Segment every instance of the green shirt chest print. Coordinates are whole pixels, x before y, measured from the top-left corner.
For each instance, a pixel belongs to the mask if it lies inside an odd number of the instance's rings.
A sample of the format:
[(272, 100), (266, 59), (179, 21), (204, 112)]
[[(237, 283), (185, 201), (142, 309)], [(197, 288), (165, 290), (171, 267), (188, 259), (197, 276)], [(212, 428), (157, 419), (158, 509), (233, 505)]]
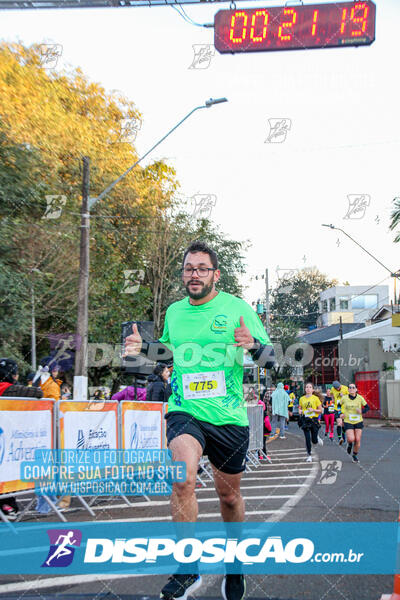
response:
[(171, 379), (172, 394), (168, 404), (168, 411), (184, 411), (198, 419), (217, 425), (235, 424), (244, 426), (248, 425), (247, 410), (243, 400), (243, 349), (235, 346), (234, 329), (240, 326), (240, 315), (253, 336), (266, 345), (270, 343), (259, 317), (245, 301), (221, 291), (211, 301), (199, 306), (191, 305), (188, 298), (173, 304), (167, 309), (163, 334), (160, 340), (173, 351), (174, 367)]

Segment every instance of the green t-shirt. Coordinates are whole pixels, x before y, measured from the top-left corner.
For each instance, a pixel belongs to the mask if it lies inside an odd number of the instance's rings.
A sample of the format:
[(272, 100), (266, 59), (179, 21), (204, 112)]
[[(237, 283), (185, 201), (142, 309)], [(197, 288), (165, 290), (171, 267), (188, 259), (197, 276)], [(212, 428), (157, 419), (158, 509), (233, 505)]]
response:
[(177, 411), (187, 412), (200, 420), (216, 425), (234, 424), (244, 426), (248, 425), (247, 409), (243, 397), (243, 349), (235, 346), (234, 331), (240, 324), (241, 315), (254, 338), (265, 344), (271, 344), (259, 318), (253, 309), (243, 300), (225, 292), (220, 292), (210, 301), (201, 305), (191, 305), (188, 297), (171, 305), (166, 313), (163, 335), (159, 340), (173, 352), (174, 367), (171, 379), (172, 394), (168, 403), (168, 412)]

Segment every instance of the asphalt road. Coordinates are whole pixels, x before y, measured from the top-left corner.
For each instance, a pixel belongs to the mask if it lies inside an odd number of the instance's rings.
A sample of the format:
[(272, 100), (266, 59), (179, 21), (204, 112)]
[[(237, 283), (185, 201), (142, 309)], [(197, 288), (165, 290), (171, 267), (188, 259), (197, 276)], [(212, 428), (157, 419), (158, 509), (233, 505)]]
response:
[[(400, 486), (399, 468), (400, 462), (400, 428), (392, 428), (367, 426), (364, 430), (359, 464), (353, 464), (344, 447), (326, 439), (323, 447), (316, 447), (313, 464), (305, 463), (304, 436), (295, 423), (291, 423), (287, 439), (274, 441), (268, 446), (272, 464), (263, 463), (244, 475), (242, 489), (246, 504), (246, 513), (248, 521), (263, 521), (392, 522), (397, 520), (399, 512)], [(28, 577), (11, 575), (0, 577), (0, 599), (18, 598), (26, 600), (95, 599), (155, 600), (166, 580), (166, 576), (132, 576), (111, 578), (106, 576)], [(268, 576), (247, 576), (247, 599), (309, 600), (379, 600), (382, 593), (391, 593), (393, 576), (373, 575), (319, 576), (281, 575)], [(119, 499), (107, 499), (93, 506), (96, 520), (129, 521), (169, 521), (169, 504), (167, 498), (152, 498), (150, 502), (137, 498), (133, 500), (135, 506), (129, 507)], [(197, 491), (200, 514), (199, 520), (219, 521), (219, 507), (212, 482), (205, 477), (206, 486), (199, 487)], [(221, 576), (205, 575), (203, 587), (193, 596), (198, 600), (220, 599)], [(65, 513), (69, 521), (93, 520), (89, 514), (76, 508)], [(40, 517), (40, 521), (55, 521), (54, 517)]]

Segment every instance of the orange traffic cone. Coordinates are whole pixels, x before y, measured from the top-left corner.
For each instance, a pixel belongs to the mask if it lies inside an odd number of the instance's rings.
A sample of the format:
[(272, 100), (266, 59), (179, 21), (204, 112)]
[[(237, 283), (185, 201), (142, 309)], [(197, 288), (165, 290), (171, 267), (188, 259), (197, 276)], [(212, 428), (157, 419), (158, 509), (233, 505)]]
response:
[[(400, 600), (400, 574), (395, 574), (394, 579), (394, 589), (393, 594), (382, 595), (380, 600)], [(400, 525), (400, 514), (399, 516), (399, 527)]]
[(400, 574), (396, 574), (394, 578), (394, 589), (393, 594), (382, 595), (380, 600), (400, 600)]

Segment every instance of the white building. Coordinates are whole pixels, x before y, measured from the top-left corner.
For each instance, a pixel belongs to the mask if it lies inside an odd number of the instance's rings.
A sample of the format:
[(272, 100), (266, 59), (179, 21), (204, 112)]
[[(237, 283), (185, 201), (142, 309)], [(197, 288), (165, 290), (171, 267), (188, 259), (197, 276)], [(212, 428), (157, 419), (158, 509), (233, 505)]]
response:
[(367, 339), (376, 339), (380, 340), (383, 352), (393, 352), (400, 353), (400, 327), (392, 327), (392, 319), (390, 318), (384, 320), (351, 332), (342, 334), (342, 338), (335, 336), (325, 341), (334, 341), (341, 339), (346, 340)]
[(389, 297), (389, 288), (387, 285), (379, 286), (366, 286), (337, 286), (327, 289), (320, 293), (320, 299), (319, 306), (321, 315), (318, 319), (318, 327), (328, 326), (340, 322), (340, 316), (343, 323), (363, 323), (370, 320), (373, 314), (381, 307), (388, 303)]

